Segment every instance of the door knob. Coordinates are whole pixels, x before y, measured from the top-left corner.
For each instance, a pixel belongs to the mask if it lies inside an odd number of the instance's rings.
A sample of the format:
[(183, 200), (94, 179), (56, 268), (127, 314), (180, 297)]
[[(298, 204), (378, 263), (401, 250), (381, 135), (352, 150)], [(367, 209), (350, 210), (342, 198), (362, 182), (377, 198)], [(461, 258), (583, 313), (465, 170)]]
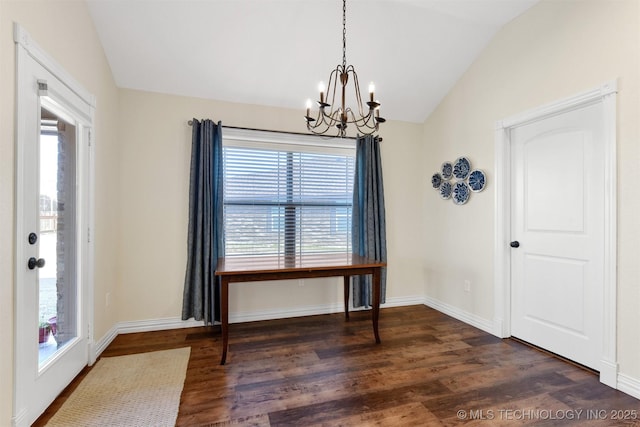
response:
[(36, 259), (35, 257), (31, 257), (28, 261), (28, 267), (31, 271), (32, 270), (36, 268), (40, 268), (44, 267), (46, 261), (42, 258)]
[(520, 245), (521, 244), (517, 241), (513, 241), (509, 243), (512, 248), (518, 248)]

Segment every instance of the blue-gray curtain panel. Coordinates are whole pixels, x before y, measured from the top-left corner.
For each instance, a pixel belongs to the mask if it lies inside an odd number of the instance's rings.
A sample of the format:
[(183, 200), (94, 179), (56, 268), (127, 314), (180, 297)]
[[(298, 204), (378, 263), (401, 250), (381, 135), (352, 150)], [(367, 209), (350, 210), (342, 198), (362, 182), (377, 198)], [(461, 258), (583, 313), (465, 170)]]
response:
[[(370, 135), (357, 138), (357, 145), (353, 200), (352, 225), (352, 244), (354, 253), (374, 260), (387, 262), (385, 211), (383, 181), (379, 138)], [(353, 276), (352, 281), (352, 301), (354, 307), (367, 307), (372, 305), (371, 276)], [(383, 268), (381, 274), (381, 302), (385, 303), (386, 287), (386, 268)]]
[(220, 320), (220, 286), (214, 275), (218, 257), (224, 256), (223, 205), (223, 180), (222, 125), (209, 120), (199, 121), (193, 118), (192, 131), (192, 148), (190, 174), (188, 242), (188, 255), (184, 286), (182, 319), (186, 320), (192, 317), (196, 320), (204, 320), (207, 325)]

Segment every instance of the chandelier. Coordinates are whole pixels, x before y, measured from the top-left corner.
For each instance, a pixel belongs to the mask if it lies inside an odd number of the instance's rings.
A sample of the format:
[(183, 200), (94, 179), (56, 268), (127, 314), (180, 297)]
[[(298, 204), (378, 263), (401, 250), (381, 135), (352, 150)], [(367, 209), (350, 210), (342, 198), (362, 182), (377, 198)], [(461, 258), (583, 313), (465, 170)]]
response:
[[(374, 86), (372, 82), (369, 86), (369, 99), (366, 103), (368, 110), (364, 109), (359, 86), (358, 77), (353, 65), (347, 65), (346, 58), (346, 0), (343, 0), (343, 52), (342, 64), (337, 66), (331, 73), (326, 91), (323, 83), (319, 83), (319, 92), (318, 111), (314, 118), (311, 114), (312, 100), (307, 100), (305, 117), (308, 130), (315, 134), (325, 134), (333, 128), (337, 128), (337, 136), (344, 137), (349, 124), (353, 124), (361, 134), (370, 135), (377, 131), (380, 123), (384, 123), (385, 119), (379, 116), (380, 103), (374, 99)], [(352, 77), (357, 105), (356, 109), (346, 106), (346, 92), (350, 76)], [(336, 95), (338, 90), (340, 86), (340, 104), (336, 105)], [(329, 104), (329, 95), (331, 100)]]

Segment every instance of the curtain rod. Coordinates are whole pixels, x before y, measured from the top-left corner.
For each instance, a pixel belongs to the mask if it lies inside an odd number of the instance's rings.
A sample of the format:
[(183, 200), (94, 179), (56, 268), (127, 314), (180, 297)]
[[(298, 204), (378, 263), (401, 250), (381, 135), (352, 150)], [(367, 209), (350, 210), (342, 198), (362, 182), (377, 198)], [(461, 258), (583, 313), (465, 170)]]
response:
[[(239, 127), (234, 126), (222, 125), (223, 128), (254, 131), (270, 132), (274, 133), (287, 134), (299, 135), (308, 136), (312, 136), (325, 139), (334, 138), (340, 138), (338, 137), (329, 137), (310, 133), (292, 132), (276, 130), (260, 129), (255, 128)], [(356, 140), (356, 137), (341, 137), (344, 139), (349, 139)], [(187, 125), (192, 126), (193, 124), (193, 120), (189, 120)], [(378, 137), (380, 141), (384, 140), (380, 137)]]

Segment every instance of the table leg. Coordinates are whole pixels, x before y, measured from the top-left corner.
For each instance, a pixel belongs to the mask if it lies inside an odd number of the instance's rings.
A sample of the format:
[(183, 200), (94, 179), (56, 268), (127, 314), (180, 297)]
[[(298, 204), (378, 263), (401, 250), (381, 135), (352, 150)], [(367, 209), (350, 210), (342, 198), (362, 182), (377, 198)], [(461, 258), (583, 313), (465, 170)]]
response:
[(345, 317), (348, 322), (349, 319), (349, 307), (350, 285), (350, 277), (352, 276), (345, 275), (344, 277), (343, 275), (344, 283), (344, 299)]
[(221, 321), (222, 343), (222, 353), (220, 365), (224, 365), (226, 362), (227, 351), (228, 345), (228, 294), (229, 280), (223, 276), (221, 279)]
[(372, 318), (375, 340), (378, 345), (381, 341), (379, 335), (378, 328), (379, 312), (380, 308), (381, 292), (381, 268), (374, 268), (372, 274), (373, 301), (372, 302), (373, 305), (372, 310)]

